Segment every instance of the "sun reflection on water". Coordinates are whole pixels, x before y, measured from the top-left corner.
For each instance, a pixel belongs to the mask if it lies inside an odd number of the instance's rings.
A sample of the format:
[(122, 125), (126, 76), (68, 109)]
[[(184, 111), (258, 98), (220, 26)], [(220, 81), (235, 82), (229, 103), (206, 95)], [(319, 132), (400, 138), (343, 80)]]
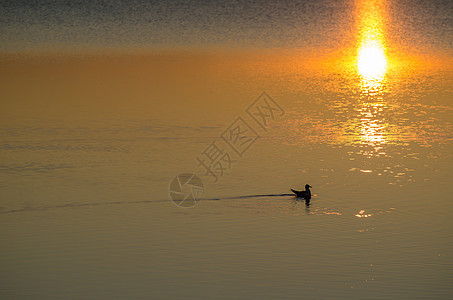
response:
[(359, 18), (358, 27), (358, 38), (359, 44), (357, 52), (357, 70), (364, 80), (370, 80), (379, 82), (383, 80), (386, 72), (388, 63), (385, 51), (384, 36), (384, 26), (383, 21), (384, 17), (384, 13), (382, 0), (370, 0), (366, 1), (359, 1), (357, 6), (359, 10), (358, 13)]
[(384, 49), (380, 41), (371, 39), (367, 39), (361, 46), (358, 53), (357, 64), (358, 71), (361, 76), (365, 79), (377, 79), (378, 82), (382, 80), (385, 74), (387, 67), (387, 58), (385, 54)]
[(382, 6), (382, 0), (375, 0), (373, 1), (359, 1), (358, 6), (359, 10), (358, 39), (359, 44), (357, 52), (357, 70), (360, 76), (361, 81), (360, 86), (360, 107), (357, 109), (360, 115), (358, 119), (360, 140), (361, 144), (377, 147), (387, 142), (387, 134), (386, 129), (388, 126), (382, 118), (383, 111), (387, 108), (387, 104), (383, 100), (382, 94), (388, 64), (388, 60), (385, 53), (383, 19), (384, 12)]

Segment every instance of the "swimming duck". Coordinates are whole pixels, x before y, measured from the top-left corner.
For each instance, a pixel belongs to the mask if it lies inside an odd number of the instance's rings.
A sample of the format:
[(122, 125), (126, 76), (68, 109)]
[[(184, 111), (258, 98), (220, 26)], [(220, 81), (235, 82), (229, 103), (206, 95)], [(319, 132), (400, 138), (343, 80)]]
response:
[(311, 198), (311, 193), (310, 188), (313, 188), (308, 184), (306, 184), (305, 187), (305, 191), (298, 191), (291, 189), (291, 190), (296, 196), (296, 197), (300, 198), (304, 198), (306, 200), (310, 200)]

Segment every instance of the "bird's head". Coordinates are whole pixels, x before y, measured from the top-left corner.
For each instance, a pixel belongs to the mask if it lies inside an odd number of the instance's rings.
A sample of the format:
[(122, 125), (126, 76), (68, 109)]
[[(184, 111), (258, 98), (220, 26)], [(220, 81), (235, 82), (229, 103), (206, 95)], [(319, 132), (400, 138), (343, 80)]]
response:
[(308, 184), (306, 184), (305, 187), (305, 189), (311, 188), (313, 187)]

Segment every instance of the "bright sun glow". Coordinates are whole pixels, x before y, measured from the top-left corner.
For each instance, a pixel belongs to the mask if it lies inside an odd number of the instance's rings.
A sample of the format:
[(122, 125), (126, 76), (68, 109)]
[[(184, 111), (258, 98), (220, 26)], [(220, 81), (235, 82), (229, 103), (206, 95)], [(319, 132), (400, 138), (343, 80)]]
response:
[(385, 73), (387, 68), (387, 59), (384, 50), (382, 46), (379, 42), (375, 41), (368, 41), (359, 49), (358, 56), (358, 60), (357, 65), (359, 74), (368, 79), (373, 79), (382, 77)]

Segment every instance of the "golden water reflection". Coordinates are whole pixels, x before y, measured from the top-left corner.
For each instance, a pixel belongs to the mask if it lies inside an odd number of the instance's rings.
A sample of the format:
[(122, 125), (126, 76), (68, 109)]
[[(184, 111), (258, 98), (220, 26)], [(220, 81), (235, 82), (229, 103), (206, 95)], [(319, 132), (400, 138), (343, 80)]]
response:
[(371, 217), (373, 215), (368, 213), (367, 212), (366, 214), (364, 210), (360, 210), (357, 214), (355, 214), (356, 217), (363, 218)]
[[(298, 106), (288, 113), (294, 116), (285, 122), (293, 136), (283, 138), (283, 143), (300, 145), (321, 144), (330, 144), (336, 147), (351, 146), (356, 147), (354, 153), (359, 153), (367, 157), (392, 155), (395, 145), (407, 147), (412, 142), (423, 147), (429, 147), (435, 143), (446, 143), (449, 138), (450, 125), (447, 111), (451, 111), (448, 93), (438, 91), (452, 90), (448, 83), (452, 81), (451, 71), (445, 72), (445, 62), (441, 62), (433, 55), (427, 59), (400, 52), (392, 43), (395, 39), (387, 29), (391, 27), (392, 20), (387, 16), (386, 8), (388, 3), (384, 0), (356, 0), (356, 27), (350, 37), (352, 46), (334, 53), (318, 65), (313, 67), (314, 80), (307, 82), (304, 76), (296, 77), (289, 85), (293, 92), (304, 85), (302, 91), (304, 96), (296, 100)], [(304, 64), (302, 70), (309, 70)]]

